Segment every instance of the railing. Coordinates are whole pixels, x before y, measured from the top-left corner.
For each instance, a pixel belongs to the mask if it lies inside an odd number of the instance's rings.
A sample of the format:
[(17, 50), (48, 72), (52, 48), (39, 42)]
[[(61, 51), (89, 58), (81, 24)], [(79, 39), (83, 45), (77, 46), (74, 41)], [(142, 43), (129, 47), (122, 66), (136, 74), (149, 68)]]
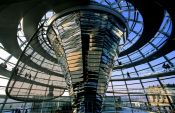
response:
[[(42, 30), (44, 23), (37, 29), (37, 30), (34, 34), (30, 39), (26, 45), (19, 58), (19, 59), (16, 64), (12, 71), (12, 75), (7, 85), (6, 92), (7, 95), (12, 98), (15, 99), (23, 101), (40, 101), (52, 99), (56, 97), (60, 96), (63, 94), (66, 87), (66, 84), (62, 74), (53, 71), (53, 69), (51, 69), (55, 67), (50, 68), (49, 64), (47, 62), (49, 60), (43, 60), (42, 63), (46, 62), (46, 64), (48, 64), (47, 67), (43, 67), (40, 65), (38, 65), (32, 61), (31, 57), (35, 51), (33, 49), (31, 52), (27, 51), (31, 48), (31, 44), (36, 44), (40, 31), (41, 30)], [(49, 96), (50, 93), (54, 94), (52, 95), (54, 96)], [(35, 98), (39, 96), (40, 98)], [(58, 80), (57, 81), (57, 82), (54, 81)], [(20, 96), (23, 95), (25, 96)]]
[[(138, 71), (139, 75), (138, 77), (136, 73), (134, 74), (137, 76), (132, 77), (133, 75), (133, 73), (130, 73), (130, 77), (126, 76), (128, 75), (126, 74), (123, 75), (127, 77), (125, 78), (119, 78), (115, 79), (115, 77), (124, 77), (120, 75), (114, 75), (111, 77), (111, 81), (115, 81), (123, 79), (124, 80), (125, 79), (129, 79), (127, 80), (134, 78), (140, 78), (147, 77), (151, 77), (155, 75), (158, 75), (154, 77), (158, 77), (160, 73), (161, 74), (162, 74), (170, 72), (175, 72), (175, 67), (172, 67), (168, 69), (158, 68), (153, 72), (147, 71), (143, 73), (139, 73)], [(167, 75), (165, 76), (169, 76), (171, 75)]]

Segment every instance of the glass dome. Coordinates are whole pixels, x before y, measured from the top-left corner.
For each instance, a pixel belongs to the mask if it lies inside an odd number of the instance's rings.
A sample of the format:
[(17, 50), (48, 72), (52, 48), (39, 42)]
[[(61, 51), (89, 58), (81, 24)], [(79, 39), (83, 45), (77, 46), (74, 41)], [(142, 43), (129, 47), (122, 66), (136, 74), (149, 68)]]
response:
[[(54, 34), (50, 29), (57, 29), (61, 36), (65, 36), (64, 32), (71, 33), (66, 35), (65, 41), (69, 39), (69, 34), (73, 39), (69, 43), (68, 49), (75, 50), (79, 45), (82, 47), (86, 45), (82, 38), (78, 38), (85, 30), (88, 35), (90, 34), (88, 30), (90, 30), (94, 33), (97, 29), (88, 28), (87, 32), (83, 27), (74, 26), (74, 24), (82, 26), (87, 21), (90, 22), (86, 25), (98, 27), (98, 25), (102, 28), (112, 23), (118, 28), (115, 28), (108, 29), (110, 33), (116, 34), (120, 37), (120, 33), (125, 39), (120, 41), (117, 48), (109, 39), (108, 42), (110, 43), (107, 47), (112, 46), (116, 53), (115, 58), (111, 59), (111, 71), (107, 74), (109, 78), (105, 78), (107, 81), (100, 85), (93, 85), (96, 81), (86, 83), (94, 87), (103, 89), (104, 95), (103, 94), (104, 99), (102, 111), (97, 111), (106, 113), (110, 111), (113, 112), (143, 112), (147, 113), (152, 112), (173, 112), (175, 103), (175, 76), (175, 66), (174, 23), (175, 19), (173, 7), (170, 0), (150, 1), (137, 0), (133, 1), (129, 0), (85, 0), (67, 1), (67, 3), (63, 1), (55, 1), (49, 2), (45, 0), (39, 2), (35, 1), (23, 1), (19, 0), (19, 2), (2, 3), (9, 7), (2, 6), (0, 21), (1, 26), (0, 39), (0, 80), (1, 112), (6, 112), (18, 109), (22, 111), (26, 110), (29, 112), (50, 112), (59, 111), (59, 109), (66, 109), (62, 106), (65, 106), (72, 111), (73, 104), (75, 100), (72, 96), (68, 83), (72, 83), (72, 78), (70, 78), (65, 74), (68, 72), (63, 69), (64, 60), (57, 57), (60, 55), (64, 55), (60, 52), (66, 52), (59, 49), (55, 50), (49, 36)], [(103, 58), (103, 56), (94, 55), (93, 63), (88, 67), (94, 69), (99, 66), (96, 62), (98, 57), (104, 59), (110, 57), (108, 53), (108, 57)], [(86, 59), (90, 58), (90, 54), (84, 53), (85, 49), (82, 49), (82, 54), (88, 55), (82, 61), (80, 68), (84, 69), (83, 65), (86, 65)], [(58, 15), (63, 15), (59, 21), (59, 19), (51, 26), (51, 21), (54, 21)], [(72, 70), (77, 70), (77, 65), (72, 65), (71, 69), (68, 64), (66, 67)], [(101, 33), (101, 37), (105, 37), (107, 30), (101, 30), (99, 34)], [(84, 14), (86, 18), (80, 16), (82, 8), (83, 7), (86, 13)], [(94, 10), (89, 6), (95, 6), (100, 12), (93, 12)], [(84, 92), (84, 88), (83, 90), (76, 87), (77, 92)], [(95, 45), (100, 45), (100, 37), (97, 42), (93, 43)], [(58, 41), (60, 49), (64, 42)], [(93, 103), (89, 103), (85, 106), (93, 107)], [(74, 19), (76, 23), (70, 23)], [(88, 12), (92, 12), (94, 13), (93, 16)], [(101, 74), (98, 77), (104, 78)], [(118, 14), (121, 18), (116, 18)], [(72, 54), (70, 59), (74, 59)], [(114, 20), (112, 16), (116, 16)], [(104, 61), (108, 63), (108, 59)], [(14, 104), (19, 103), (18, 106)], [(64, 104), (70, 102), (70, 104)], [(56, 37), (59, 39), (57, 34)], [(102, 9), (97, 8), (102, 7)], [(107, 16), (105, 15), (107, 11)], [(77, 80), (75, 81), (82, 82)]]

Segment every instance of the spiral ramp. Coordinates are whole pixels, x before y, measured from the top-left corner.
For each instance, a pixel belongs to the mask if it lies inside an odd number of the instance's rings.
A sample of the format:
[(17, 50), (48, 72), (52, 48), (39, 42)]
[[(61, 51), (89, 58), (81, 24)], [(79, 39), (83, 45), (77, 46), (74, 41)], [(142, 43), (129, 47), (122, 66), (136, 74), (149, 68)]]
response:
[[(57, 14), (62, 15), (62, 13), (68, 9), (73, 10), (78, 7), (85, 7), (89, 5), (96, 5), (115, 12), (123, 17), (127, 29), (126, 42), (119, 44), (119, 50), (118, 58), (114, 59), (113, 64), (114, 65), (109, 79), (104, 98), (106, 98), (102, 104), (102, 111), (90, 111), (93, 112), (116, 113), (126, 109), (133, 113), (138, 112), (151, 112), (170, 113), (175, 111), (175, 52), (175, 33), (174, 29), (175, 15), (174, 4), (172, 0), (89, 0), (65, 0), (51, 0), (2, 0), (0, 3), (0, 47), (1, 51), (0, 58), (0, 77), (2, 82), (1, 89), (2, 94), (1, 113), (19, 107), (20, 105), (21, 109), (32, 108), (32, 103), (57, 102), (69, 92), (71, 94), (65, 78), (65, 73), (63, 72), (62, 65), (58, 59), (53, 47), (48, 37), (49, 21), (52, 21), (52, 17)], [(71, 16), (67, 15), (67, 20), (63, 18), (64, 23), (71, 21)], [(49, 108), (47, 110), (56, 110), (58, 106)], [(36, 112), (48, 112), (40, 110), (43, 107)], [(71, 36), (75, 33), (70, 30)], [(19, 102), (19, 106), (14, 104)], [(81, 88), (77, 90), (83, 91)], [(30, 107), (26, 106), (30, 103)], [(111, 99), (107, 100), (109, 96)]]

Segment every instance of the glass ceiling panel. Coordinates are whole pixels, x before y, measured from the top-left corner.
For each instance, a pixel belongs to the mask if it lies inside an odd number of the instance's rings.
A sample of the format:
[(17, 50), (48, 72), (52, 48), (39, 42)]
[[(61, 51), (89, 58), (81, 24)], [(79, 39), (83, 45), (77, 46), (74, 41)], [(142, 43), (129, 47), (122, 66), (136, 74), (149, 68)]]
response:
[[(156, 34), (150, 41), (150, 42), (145, 45), (141, 48), (139, 49), (144, 56), (145, 57), (142, 57), (140, 56), (139, 58), (139, 54), (135, 51), (129, 54), (129, 56), (133, 55), (134, 53), (136, 57), (137, 55), (137, 58), (135, 57), (132, 58), (133, 57), (130, 57), (131, 59), (131, 60), (135, 62), (139, 60), (142, 60), (143, 58), (148, 56), (154, 53), (164, 45), (169, 37), (170, 37), (172, 29), (172, 22), (170, 18), (169, 13), (166, 11), (165, 10), (164, 17), (163, 21), (160, 27), (158, 32)], [(129, 43), (133, 43), (133, 40), (135, 40), (135, 37), (134, 39), (130, 39), (130, 36), (127, 38), (131, 41), (125, 43), (127, 46)], [(137, 34), (139, 33), (135, 32), (132, 32), (128, 35), (138, 36)], [(123, 57), (119, 57), (118, 61), (122, 61), (120, 60), (123, 59), (124, 55)], [(131, 62), (126, 62), (125, 60), (124, 64), (127, 64)], [(134, 27), (137, 29), (140, 28), (138, 27)], [(137, 23), (136, 26), (140, 24), (138, 23)], [(137, 31), (139, 30), (135, 30)]]

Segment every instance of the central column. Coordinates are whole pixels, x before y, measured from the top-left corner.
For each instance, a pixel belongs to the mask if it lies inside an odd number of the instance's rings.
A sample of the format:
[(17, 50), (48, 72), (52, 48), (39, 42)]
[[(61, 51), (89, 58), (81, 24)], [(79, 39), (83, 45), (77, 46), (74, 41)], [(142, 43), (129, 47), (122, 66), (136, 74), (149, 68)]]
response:
[(117, 58), (119, 41), (124, 38), (125, 30), (122, 29), (119, 22), (117, 22), (115, 17), (107, 13), (96, 11), (77, 11), (69, 14), (54, 21), (50, 30), (49, 31), (50, 35), (48, 35), (50, 42), (56, 53), (58, 58), (58, 62), (62, 65), (62, 69), (64, 73), (70, 95), (73, 97), (73, 102), (72, 104), (74, 113), (101, 113), (103, 100), (106, 91), (108, 86), (108, 82), (112, 71), (114, 60)]

